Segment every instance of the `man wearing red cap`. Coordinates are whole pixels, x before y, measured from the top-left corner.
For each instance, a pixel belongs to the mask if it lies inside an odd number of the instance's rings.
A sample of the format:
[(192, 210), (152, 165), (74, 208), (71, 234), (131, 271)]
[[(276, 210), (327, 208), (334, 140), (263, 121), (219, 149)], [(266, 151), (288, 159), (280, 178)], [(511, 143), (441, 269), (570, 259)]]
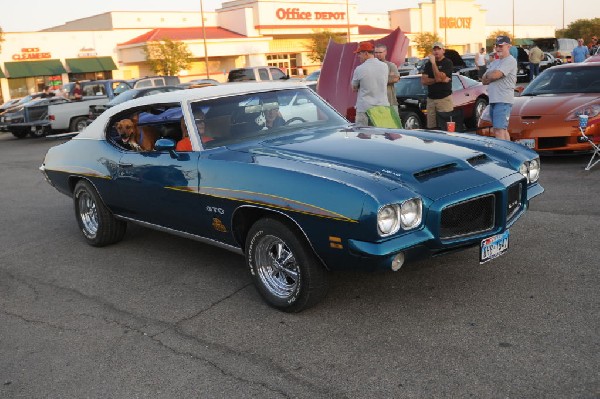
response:
[(374, 57), (374, 45), (370, 42), (361, 42), (355, 52), (359, 56), (361, 64), (354, 70), (352, 81), (352, 87), (355, 92), (358, 92), (356, 106), (356, 115), (355, 122), (356, 126), (369, 126), (367, 110), (375, 106), (390, 106), (387, 96), (388, 68), (386, 64), (381, 62)]

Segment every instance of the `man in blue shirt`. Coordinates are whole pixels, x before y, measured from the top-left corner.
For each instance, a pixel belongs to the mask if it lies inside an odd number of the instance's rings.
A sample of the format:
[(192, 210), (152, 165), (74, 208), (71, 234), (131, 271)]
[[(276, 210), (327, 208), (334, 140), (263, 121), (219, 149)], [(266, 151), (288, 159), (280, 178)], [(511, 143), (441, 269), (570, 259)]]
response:
[(582, 62), (587, 58), (590, 56), (589, 50), (587, 46), (584, 45), (584, 41), (581, 37), (579, 40), (578, 38), (578, 46), (574, 48), (572, 52), (573, 60), (574, 63), (578, 63)]

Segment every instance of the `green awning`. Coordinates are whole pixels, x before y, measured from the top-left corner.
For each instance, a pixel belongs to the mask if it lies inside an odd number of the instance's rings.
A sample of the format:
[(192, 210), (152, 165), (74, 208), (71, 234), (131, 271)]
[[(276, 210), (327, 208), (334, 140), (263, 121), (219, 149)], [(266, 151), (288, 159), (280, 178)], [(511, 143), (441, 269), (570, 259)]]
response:
[(11, 62), (5, 62), (5, 67), (9, 78), (16, 78), (40, 76), (46, 76), (59, 75), (66, 72), (60, 60), (56, 59), (49, 59), (51, 60), (33, 61)]
[(69, 69), (71, 73), (83, 73), (92, 72), (109, 71), (116, 70), (117, 68), (111, 56), (106, 56), (104, 57), (76, 58), (65, 59), (66, 64)]
[(1, 69), (0, 70), (0, 78), (5, 78), (6, 77)]

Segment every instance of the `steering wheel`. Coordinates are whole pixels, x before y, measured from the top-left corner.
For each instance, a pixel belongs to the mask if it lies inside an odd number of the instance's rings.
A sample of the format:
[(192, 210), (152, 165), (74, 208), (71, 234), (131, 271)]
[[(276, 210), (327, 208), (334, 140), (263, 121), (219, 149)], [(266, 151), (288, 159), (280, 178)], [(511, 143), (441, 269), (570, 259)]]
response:
[(284, 126), (290, 125), (291, 124), (295, 122), (299, 122), (304, 123), (308, 122), (303, 118), (301, 117), (293, 117), (291, 118), (285, 122)]

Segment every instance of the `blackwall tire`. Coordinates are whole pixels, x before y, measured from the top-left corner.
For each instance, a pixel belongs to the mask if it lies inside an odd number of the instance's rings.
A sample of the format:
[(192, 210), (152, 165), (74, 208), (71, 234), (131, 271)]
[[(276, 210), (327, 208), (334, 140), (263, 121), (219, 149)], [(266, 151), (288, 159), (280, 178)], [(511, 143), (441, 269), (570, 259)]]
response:
[(12, 133), (14, 137), (21, 139), (26, 137), (28, 133), (28, 131), (24, 130), (12, 130), (11, 133)]
[(106, 208), (98, 194), (92, 185), (88, 181), (82, 180), (76, 184), (73, 195), (76, 219), (86, 241), (93, 246), (100, 247), (115, 243), (122, 239), (126, 230), (126, 222), (115, 219), (111, 212)]
[(246, 262), (255, 284), (259, 292), (270, 306), (286, 312), (298, 312), (311, 307), (320, 302), (326, 295), (328, 288), (328, 273), (316, 257), (304, 238), (297, 232), (296, 228), (272, 218), (265, 218), (256, 222), (249, 231), (246, 242)]

